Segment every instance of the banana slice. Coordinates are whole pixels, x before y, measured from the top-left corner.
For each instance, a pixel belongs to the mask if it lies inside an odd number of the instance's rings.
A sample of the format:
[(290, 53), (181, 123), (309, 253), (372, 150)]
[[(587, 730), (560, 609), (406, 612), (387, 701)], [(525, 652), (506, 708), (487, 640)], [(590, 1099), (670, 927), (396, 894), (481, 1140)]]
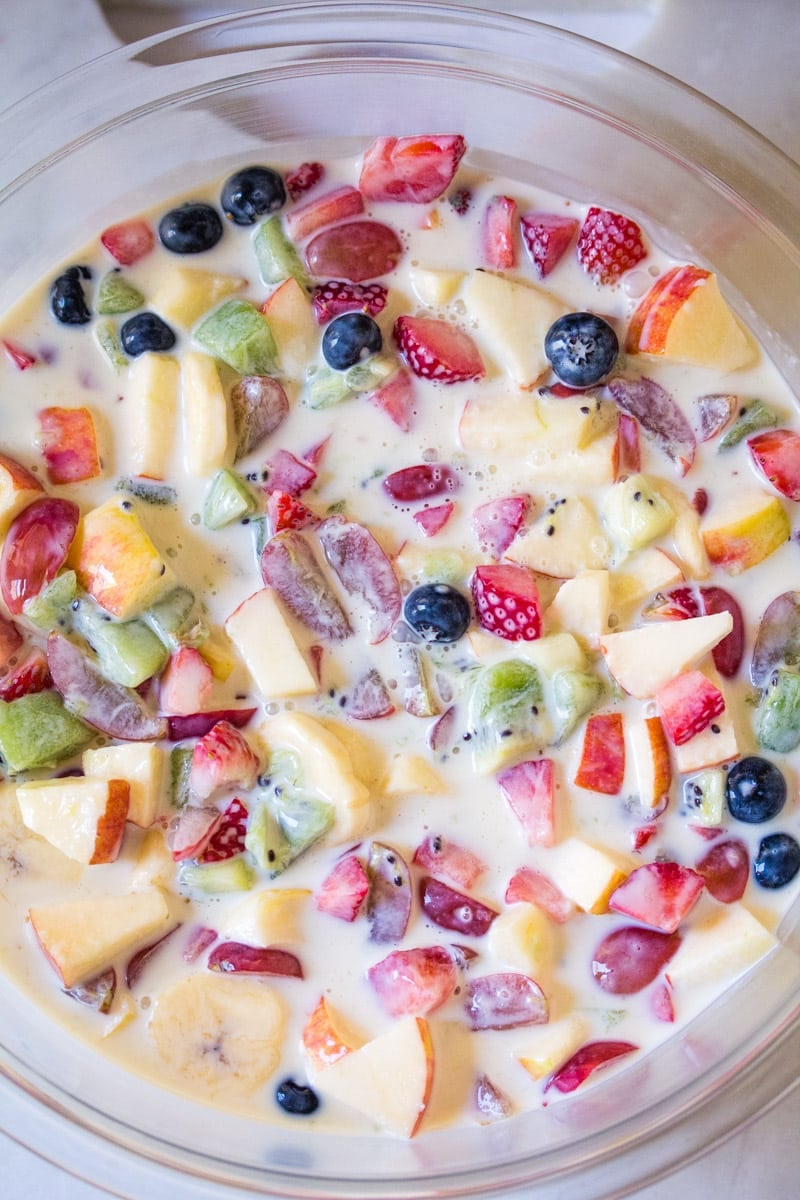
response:
[(250, 1094), (273, 1074), (279, 1063), (286, 1020), (284, 1004), (277, 992), (261, 980), (233, 978), (204, 972), (187, 976), (163, 990), (157, 998), (149, 1024), (149, 1031), (163, 1060), (188, 1084), (201, 1088), (208, 1097)]

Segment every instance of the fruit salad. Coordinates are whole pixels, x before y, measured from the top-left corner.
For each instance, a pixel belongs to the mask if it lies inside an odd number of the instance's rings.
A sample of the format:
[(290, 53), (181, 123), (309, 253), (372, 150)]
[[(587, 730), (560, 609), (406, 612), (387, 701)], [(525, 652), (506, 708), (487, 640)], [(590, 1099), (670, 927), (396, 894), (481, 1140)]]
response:
[(494, 175), (476, 166), (458, 133), (379, 137), (354, 159), (248, 163), (205, 188), (104, 228), (2, 319), (0, 376), (6, 419), (0, 456), (0, 953), (9, 976), (93, 1049), (198, 1102), (304, 1128), (423, 1136), (441, 1125), (501, 1122), (615, 1075), (662, 1043), (779, 945), (779, 924), (800, 887), (796, 749), (800, 743), (800, 591), (789, 590), (797, 553), (793, 529), (800, 492), (800, 438), (791, 395), (710, 269), (668, 257), (638, 216)]

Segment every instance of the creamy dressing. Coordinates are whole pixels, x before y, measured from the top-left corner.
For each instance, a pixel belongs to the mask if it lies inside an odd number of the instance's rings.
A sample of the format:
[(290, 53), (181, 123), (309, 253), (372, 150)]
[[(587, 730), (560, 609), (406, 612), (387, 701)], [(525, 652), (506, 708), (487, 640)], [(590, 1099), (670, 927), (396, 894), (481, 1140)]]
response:
[[(107, 1017), (65, 996), (26, 919), (28, 907), (81, 897), (125, 893), (134, 886), (144, 832), (129, 824), (119, 858), (112, 864), (82, 867), (22, 827), (15, 812), (15, 780), (3, 784), (0, 811), (0, 944), (6, 969), (25, 991), (94, 1048), (168, 1087), (272, 1121), (298, 1121), (279, 1110), (272, 1096), (277, 1080), (310, 1078), (301, 1033), (321, 994), (368, 1041), (392, 1025), (365, 978), (366, 969), (398, 946), (370, 942), (364, 913), (350, 924), (316, 911), (310, 896), (302, 906), (297, 939), (285, 944), (302, 962), (305, 979), (271, 978), (266, 982), (285, 1002), (286, 1026), (276, 1070), (251, 1094), (233, 1085), (199, 1093), (196, 1080), (164, 1063), (148, 1028), (161, 993), (178, 977), (205, 970), (204, 957), (188, 965), (182, 955), (193, 928), (206, 925), (224, 936), (227, 914), (244, 896), (192, 894), (182, 883), (179, 863), (167, 888), (171, 911), (181, 926), (156, 952), (129, 993), (121, 982)], [(225, 682), (216, 681), (210, 710), (244, 702), (260, 706), (245, 734), (266, 760), (258, 733), (276, 710), (302, 710), (333, 724), (351, 748), (356, 773), (371, 791), (370, 814), (361, 853), (373, 838), (396, 848), (408, 861), (427, 834), (440, 834), (480, 855), (487, 867), (469, 894), (503, 913), (509, 878), (523, 865), (548, 869), (549, 849), (531, 848), (492, 775), (475, 774), (466, 715), (469, 687), (480, 662), (469, 639), (425, 651), (441, 710), (456, 704), (453, 734), (437, 752), (428, 745), (432, 720), (403, 711), (396, 640), (367, 644), (367, 614), (333, 583), (356, 629), (355, 637), (324, 648), (319, 696), (264, 702), (240, 661)], [(410, 546), (433, 557), (450, 550), (464, 563), (453, 582), (467, 593), (472, 567), (483, 561), (470, 520), (478, 503), (523, 491), (534, 496), (534, 519), (554, 499), (572, 490), (599, 503), (606, 489), (531, 476), (522, 458), (465, 454), (457, 433), (466, 400), (514, 396), (518, 389), (485, 350), (486, 379), (446, 387), (415, 378), (416, 412), (411, 432), (402, 433), (362, 395), (320, 411), (304, 405), (302, 379), (284, 379), (292, 408), (286, 423), (235, 469), (256, 476), (276, 448), (302, 456), (326, 441), (315, 484), (301, 499), (321, 517), (344, 506), (347, 517), (368, 527), (397, 566), (406, 593), (418, 581), (402, 574)], [(111, 496), (118, 478), (131, 475), (127, 369), (115, 372), (95, 343), (91, 328), (58, 327), (47, 311), (47, 281), (5, 318), (0, 336), (36, 355), (37, 363), (24, 372), (2, 363), (3, 450), (42, 475), (35, 416), (42, 406), (88, 406), (96, 419), (103, 469), (98, 479), (47, 491), (76, 498), (84, 513)], [(712, 985), (685, 983), (673, 990), (674, 1024), (654, 1017), (651, 986), (632, 996), (608, 995), (591, 978), (592, 953), (607, 931), (633, 922), (615, 914), (577, 913), (563, 925), (550, 924), (551, 960), (535, 977), (549, 999), (551, 1024), (577, 1016), (584, 1031), (577, 1044), (607, 1038), (630, 1040), (645, 1052), (674, 1034), (734, 976), (725, 973)], [(208, 480), (187, 475), (180, 418), (173, 432), (166, 483), (178, 492), (177, 510), (134, 501), (142, 522), (178, 580), (200, 596), (215, 628), (261, 584), (251, 526), (243, 521), (216, 532), (204, 529), (201, 516)], [(470, 211), (459, 216), (444, 199), (429, 205), (370, 204), (367, 214), (399, 230), (405, 255), (390, 278), (388, 305), (378, 317), (386, 353), (394, 353), (390, 331), (397, 315), (428, 311), (414, 293), (413, 267), (469, 272), (479, 266), (479, 222), (485, 203), (495, 192), (514, 196), (521, 212), (539, 209), (582, 217), (586, 207), (508, 179), (486, 178), (462, 165), (456, 183), (474, 194)], [(434, 1089), (422, 1132), (444, 1123), (480, 1121), (473, 1099), (476, 1077), (486, 1074), (520, 1112), (554, 1098), (520, 1064), (550, 1031), (547, 1025), (471, 1033), (463, 1015), (464, 987), (428, 1017), (435, 1044)], [(625, 810), (637, 784), (629, 761), (623, 792), (610, 797), (573, 786), (583, 740), (583, 720), (561, 747), (542, 747), (557, 763), (557, 840), (577, 835), (619, 858), (625, 871), (660, 857), (693, 866), (707, 847), (682, 809), (681, 778), (674, 773), (669, 803), (654, 838), (634, 853), (631, 833), (642, 821)], [(513, 276), (559, 296), (566, 310), (594, 309), (612, 320), (621, 336), (639, 298), (673, 262), (648, 243), (649, 256), (616, 286), (595, 287), (570, 252), (542, 284), (521, 247)], [(696, 397), (714, 392), (761, 398), (789, 422), (794, 398), (763, 354), (755, 367), (728, 375), (644, 358), (621, 363), (628, 375), (657, 379), (690, 415)], [(747, 651), (736, 681), (726, 681), (725, 696), (735, 715), (740, 754), (757, 753), (746, 666), (762, 609), (792, 578), (796, 548), (791, 540), (760, 566), (734, 580), (718, 571), (708, 580), (735, 591), (748, 623)], [(271, 289), (260, 282), (248, 230), (229, 225), (213, 250), (181, 259), (159, 247), (122, 273), (150, 301), (179, 266), (246, 278), (239, 295), (260, 305)], [(695, 464), (685, 481), (655, 444), (642, 438), (642, 472), (686, 491), (705, 486), (714, 505), (746, 486), (768, 490), (749, 464), (744, 442), (722, 459), (714, 441), (699, 446)], [(437, 459), (459, 473), (453, 515), (440, 533), (426, 540), (412, 518), (423, 504), (394, 505), (380, 486), (387, 472)], [(491, 938), (468, 938), (437, 927), (420, 911), (415, 885), (412, 919), (400, 946), (467, 945), (478, 953), (463, 979), (521, 967), (491, 953)], [(325, 837), (272, 882), (262, 873), (256, 887), (317, 889), (348, 844)], [(370, 665), (377, 668), (393, 695), (397, 710), (388, 718), (358, 722), (347, 716), (348, 690)], [(386, 772), (401, 755), (420, 755), (439, 773), (443, 794), (385, 795)], [(795, 758), (780, 759), (790, 789), (787, 807), (772, 823), (748, 827), (726, 816), (726, 832), (745, 841), (753, 857), (761, 836), (775, 829), (797, 832)], [(742, 904), (772, 932), (797, 892), (796, 883), (771, 894), (750, 879)], [(313, 1077), (322, 1105), (307, 1121), (312, 1128), (364, 1129), (370, 1120), (326, 1096), (324, 1070)], [(98, 241), (72, 260), (92, 267), (88, 295), (113, 263)], [(656, 709), (608, 689), (598, 711), (621, 710), (627, 721)], [(357, 161), (330, 163), (324, 186), (358, 182)], [(484, 347), (458, 295), (437, 313), (460, 324)], [(722, 906), (705, 893), (681, 926), (682, 933)], [(614, 616), (618, 629), (637, 624), (646, 601)], [(517, 657), (515, 644), (497, 640), (486, 661)], [(192, 346), (190, 334), (176, 326), (176, 359)], [(212, 797), (220, 808), (245, 792), (233, 787)], [(159, 829), (173, 818), (165, 785)], [(191, 198), (218, 202), (218, 183)], [(306, 649), (318, 639), (296, 626), (297, 641)], [(608, 676), (596, 650), (588, 650), (599, 675)], [(675, 553), (670, 533), (654, 544)], [(545, 611), (544, 634), (559, 631)], [(150, 213), (154, 226), (167, 204)]]

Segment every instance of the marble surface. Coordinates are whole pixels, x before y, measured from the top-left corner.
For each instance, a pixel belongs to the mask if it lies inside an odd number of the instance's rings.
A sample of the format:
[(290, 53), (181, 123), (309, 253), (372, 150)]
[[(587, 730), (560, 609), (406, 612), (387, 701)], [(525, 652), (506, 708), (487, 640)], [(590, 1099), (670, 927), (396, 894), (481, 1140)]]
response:
[[(633, 54), (684, 81), (736, 113), (800, 162), (800, 76), (797, 71), (797, 38), (786, 34), (799, 26), (796, 0), (693, 0), (508, 0), (493, 6), (575, 30)], [(123, 42), (192, 19), (250, 7), (244, 0), (214, 3), (179, 0), (149, 3), (144, 0), (25, 0), (24, 4), (4, 4), (0, 35), (0, 109), (72, 66)], [(800, 1169), (800, 1087), (785, 1102), (696, 1161), (636, 1193), (634, 1200), (671, 1200), (676, 1195), (698, 1197), (714, 1193), (731, 1200), (752, 1200), (756, 1196), (784, 1197), (797, 1194)], [(3, 1200), (108, 1200), (110, 1193), (91, 1186), (92, 1162), (86, 1162), (83, 1179), (76, 1179), (0, 1133)]]

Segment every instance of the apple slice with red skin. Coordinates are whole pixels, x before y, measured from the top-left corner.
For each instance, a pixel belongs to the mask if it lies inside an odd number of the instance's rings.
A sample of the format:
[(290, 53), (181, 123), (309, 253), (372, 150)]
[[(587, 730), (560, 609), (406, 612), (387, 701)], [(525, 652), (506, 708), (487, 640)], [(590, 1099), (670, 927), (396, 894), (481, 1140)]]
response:
[(47, 496), (35, 500), (14, 518), (7, 532), (0, 557), (0, 590), (9, 612), (14, 616), (21, 613), (27, 600), (38, 595), (44, 587), (53, 580), (65, 562), (76, 533), (80, 517), (80, 511), (77, 503), (61, 498)]
[(216, 972), (303, 978), (303, 970), (299, 959), (292, 953), (282, 949), (271, 947), (259, 947), (231, 941), (222, 943), (213, 948), (208, 957), (208, 969)]
[(369, 530), (362, 525), (337, 516), (325, 520), (319, 528), (318, 535), (328, 562), (348, 595), (358, 597), (364, 602), (369, 613), (369, 644), (381, 643), (388, 636), (400, 614), (402, 606), (402, 592), (390, 560)]
[(594, 979), (603, 990), (613, 995), (630, 995), (641, 991), (655, 980), (676, 952), (681, 942), (680, 936), (676, 933), (667, 934), (657, 930), (626, 926), (614, 930), (601, 941), (594, 952), (591, 966)]
[(682, 585), (656, 597), (654, 604), (647, 610), (646, 615), (650, 617), (677, 619), (687, 619), (705, 615), (711, 615), (725, 611), (730, 613), (733, 622), (731, 630), (711, 651), (716, 669), (725, 678), (732, 678), (739, 670), (745, 647), (745, 630), (743, 614), (737, 600), (728, 590), (715, 585), (704, 585), (697, 587), (690, 585)]
[(40, 434), (40, 448), (46, 464), (49, 482), (57, 485), (80, 482), (100, 476), (102, 469), (97, 442), (94, 418), (87, 407), (74, 408), (52, 406), (39, 410), (38, 415)]
[(552, 846), (555, 842), (555, 797), (554, 764), (550, 758), (520, 762), (506, 769), (497, 776), (497, 781), (508, 803), (526, 835), (529, 846)]
[(665, 1023), (674, 1023), (676, 1016), (671, 987), (667, 981), (663, 979), (653, 990), (650, 997), (650, 1009), (654, 1017), (658, 1020)]
[(549, 1077), (544, 1088), (545, 1093), (552, 1088), (564, 1094), (572, 1093), (595, 1071), (623, 1056), (637, 1051), (639, 1047), (632, 1043), (625, 1041), (606, 1040), (586, 1043)]
[(367, 969), (367, 978), (384, 1010), (393, 1018), (409, 1015), (423, 1016), (440, 1007), (453, 995), (458, 984), (459, 974), (452, 952), (442, 946), (427, 946), (394, 951)]
[(549, 1008), (546, 996), (538, 984), (528, 976), (514, 972), (500, 972), (469, 980), (466, 985), (466, 999), (465, 1008), (470, 1027), (474, 1031), (509, 1029), (527, 1025), (548, 1023)]
[(95, 729), (124, 741), (143, 741), (160, 740), (168, 734), (166, 719), (153, 715), (136, 692), (106, 680), (84, 652), (62, 634), (52, 631), (47, 640), (47, 659), (54, 685), (63, 697), (66, 707)]
[(593, 714), (587, 719), (580, 762), (574, 780), (576, 786), (608, 795), (617, 795), (623, 786), (625, 770), (625, 750), (623, 714), (619, 712), (601, 714)]
[(637, 920), (650, 927), (666, 934), (672, 934), (698, 901), (705, 885), (702, 876), (695, 871), (676, 862), (657, 861), (635, 868), (611, 894), (608, 901), (609, 910)]
[(421, 906), (426, 916), (438, 926), (466, 936), (481, 937), (488, 933), (493, 922), (498, 915), (497, 911), (467, 895), (430, 876), (420, 879), (419, 890)]
[(363, 1044), (363, 1040), (345, 1025), (341, 1018), (322, 995), (302, 1030), (302, 1041), (304, 1049), (314, 1067), (318, 1070), (324, 1069)]
[(379, 842), (371, 842), (367, 865), (369, 888), (367, 899), (367, 914), (370, 932), (370, 940), (378, 942), (400, 941), (404, 935), (410, 918), (412, 903), (412, 894), (409, 868), (403, 857), (392, 847)]
[(362, 195), (356, 188), (345, 184), (306, 201), (291, 210), (286, 217), (286, 221), (290, 235), (296, 241), (302, 241), (326, 226), (338, 223), (351, 217), (361, 215), (364, 211), (364, 200)]

